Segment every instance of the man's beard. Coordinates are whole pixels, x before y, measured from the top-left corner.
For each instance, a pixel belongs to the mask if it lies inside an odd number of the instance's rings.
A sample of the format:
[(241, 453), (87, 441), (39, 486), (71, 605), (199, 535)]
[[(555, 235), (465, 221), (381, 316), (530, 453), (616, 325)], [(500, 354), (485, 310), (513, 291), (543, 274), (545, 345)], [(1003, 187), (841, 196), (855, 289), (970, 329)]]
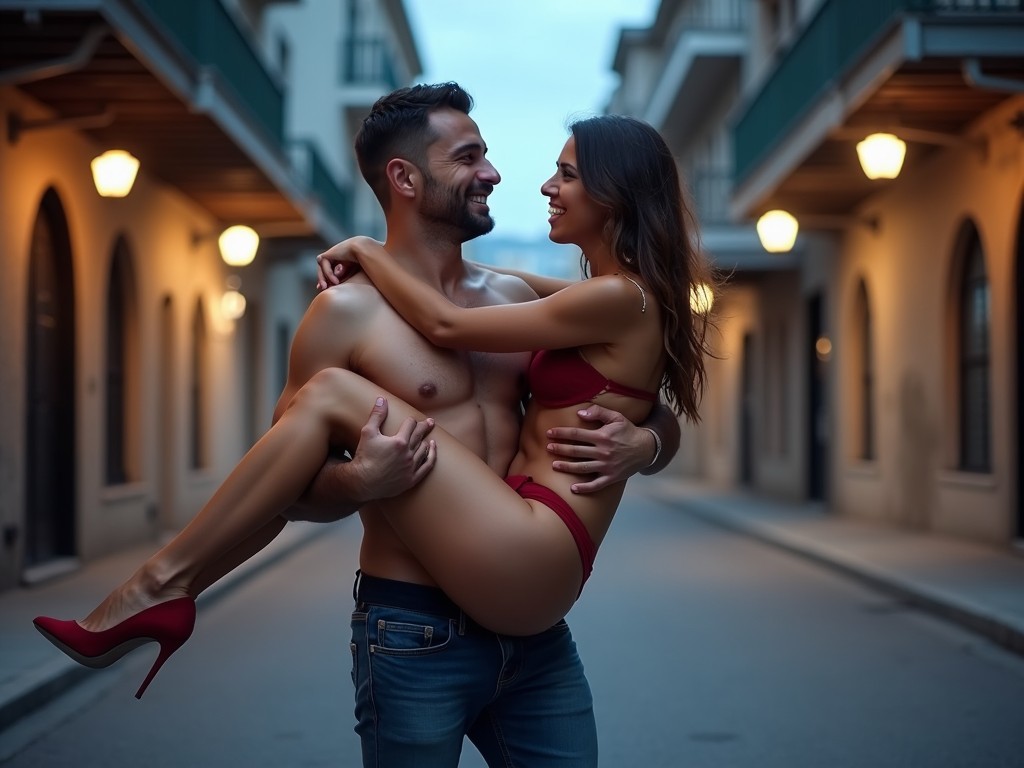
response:
[[(491, 215), (474, 213), (470, 207), (469, 194), (463, 195), (456, 189), (444, 187), (428, 173), (425, 173), (424, 201), (421, 210), (421, 215), (430, 221), (450, 227), (459, 232), (460, 242), (465, 242), (491, 231), (495, 225)], [(477, 191), (476, 194), (487, 194), (490, 190)]]

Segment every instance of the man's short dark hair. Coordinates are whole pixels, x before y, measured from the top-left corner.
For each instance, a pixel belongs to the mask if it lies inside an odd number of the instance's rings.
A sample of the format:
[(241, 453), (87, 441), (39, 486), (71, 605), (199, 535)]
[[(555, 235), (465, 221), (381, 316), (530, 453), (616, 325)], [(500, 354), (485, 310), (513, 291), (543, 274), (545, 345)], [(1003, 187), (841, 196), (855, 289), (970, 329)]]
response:
[(455, 82), (436, 84), (421, 84), (398, 89), (378, 99), (363, 122), (355, 138), (354, 147), (360, 171), (383, 208), (387, 211), (389, 198), (385, 174), (386, 165), (392, 158), (401, 157), (421, 167), (425, 164), (427, 147), (437, 138), (429, 124), (429, 114), (439, 109), (452, 109), (468, 114), (473, 106), (472, 97)]

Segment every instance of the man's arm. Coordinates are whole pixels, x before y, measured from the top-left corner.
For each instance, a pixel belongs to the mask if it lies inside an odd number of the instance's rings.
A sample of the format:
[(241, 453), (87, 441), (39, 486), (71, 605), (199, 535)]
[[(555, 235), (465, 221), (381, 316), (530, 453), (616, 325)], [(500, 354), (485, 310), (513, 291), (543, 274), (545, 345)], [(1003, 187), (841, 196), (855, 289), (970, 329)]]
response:
[(639, 425), (634, 425), (619, 413), (596, 405), (577, 411), (580, 418), (586, 421), (600, 422), (601, 426), (595, 429), (561, 427), (548, 430), (548, 451), (555, 456), (569, 460), (553, 460), (552, 467), (556, 470), (572, 474), (597, 475), (593, 479), (570, 486), (574, 493), (591, 493), (617, 482), (624, 481), (637, 472), (647, 475), (661, 471), (671, 462), (678, 450), (681, 436), (681, 429), (678, 421), (668, 407), (659, 402), (654, 407), (646, 420)]
[[(433, 421), (418, 422), (406, 420), (394, 436), (383, 435), (379, 430), (387, 414), (387, 401), (373, 406), (351, 459), (339, 455), (330, 457), (296, 504), (284, 514), (288, 519), (321, 522), (335, 521), (350, 515), (369, 500), (398, 494), (419, 482), (433, 466), (436, 451), (433, 441), (424, 439), (433, 427)], [(274, 422), (282, 416), (301, 387), (318, 372), (329, 367), (348, 368), (350, 359), (359, 339), (365, 334), (378, 303), (371, 289), (358, 285), (347, 285), (318, 295), (313, 301), (295, 334), (290, 355), (288, 379), (274, 412)]]
[(285, 515), (290, 521), (332, 522), (349, 516), (369, 501), (395, 496), (420, 482), (433, 468), (436, 458), (436, 442), (427, 438), (435, 423), (432, 418), (419, 422), (407, 418), (394, 436), (385, 435), (379, 430), (387, 417), (388, 403), (382, 398), (373, 408), (368, 420), (361, 430), (360, 440), (351, 457), (330, 456), (297, 503)]

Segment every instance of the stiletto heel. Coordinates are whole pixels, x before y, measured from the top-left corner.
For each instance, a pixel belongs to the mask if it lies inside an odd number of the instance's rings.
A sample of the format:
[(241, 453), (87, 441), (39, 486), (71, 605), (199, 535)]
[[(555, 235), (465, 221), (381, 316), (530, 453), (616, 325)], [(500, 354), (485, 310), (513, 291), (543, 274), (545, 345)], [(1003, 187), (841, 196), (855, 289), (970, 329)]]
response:
[(160, 653), (135, 696), (140, 699), (150, 683), (167, 659), (189, 639), (194, 627), (196, 613), (194, 600), (190, 597), (182, 597), (150, 607), (103, 631), (95, 632), (84, 629), (75, 621), (67, 621), (38, 616), (33, 622), (39, 632), (64, 653), (79, 663), (92, 668), (103, 668), (112, 664), (134, 649), (148, 642), (157, 642), (160, 646)]

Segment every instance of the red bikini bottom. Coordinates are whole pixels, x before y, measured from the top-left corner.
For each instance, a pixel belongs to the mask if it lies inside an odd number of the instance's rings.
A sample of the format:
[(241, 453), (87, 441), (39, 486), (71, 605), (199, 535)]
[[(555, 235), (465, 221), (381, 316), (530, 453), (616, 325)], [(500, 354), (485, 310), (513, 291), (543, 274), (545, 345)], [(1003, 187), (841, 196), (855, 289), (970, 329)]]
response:
[(561, 519), (568, 529), (577, 547), (581, 561), (583, 574), (579, 592), (581, 593), (584, 585), (591, 574), (596, 555), (597, 548), (585, 526), (573, 509), (557, 494), (549, 488), (534, 482), (529, 475), (511, 475), (505, 478), (505, 482), (523, 498), (540, 501), (547, 506)]

